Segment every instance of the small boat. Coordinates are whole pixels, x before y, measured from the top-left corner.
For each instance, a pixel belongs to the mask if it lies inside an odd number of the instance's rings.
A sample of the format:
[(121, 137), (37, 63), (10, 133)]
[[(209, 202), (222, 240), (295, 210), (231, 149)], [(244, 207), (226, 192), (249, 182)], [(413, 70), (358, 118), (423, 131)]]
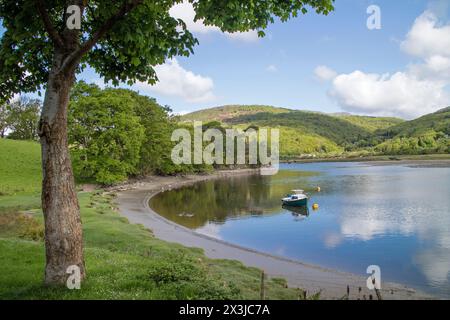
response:
[(308, 197), (305, 195), (303, 190), (295, 189), (297, 190), (292, 190), (293, 194), (290, 194), (285, 197), (281, 199), (284, 206), (295, 207), (307, 206)]

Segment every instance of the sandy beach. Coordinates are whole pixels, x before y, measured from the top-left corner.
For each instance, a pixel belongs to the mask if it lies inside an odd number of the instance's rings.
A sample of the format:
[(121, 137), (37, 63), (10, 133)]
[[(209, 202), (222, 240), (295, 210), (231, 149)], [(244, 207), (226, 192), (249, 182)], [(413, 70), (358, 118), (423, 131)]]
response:
[[(141, 224), (152, 230), (156, 237), (165, 241), (178, 243), (188, 247), (195, 247), (203, 249), (206, 256), (215, 259), (228, 259), (241, 261), (244, 265), (261, 269), (270, 277), (282, 277), (286, 279), (290, 287), (297, 287), (307, 290), (309, 295), (321, 291), (321, 299), (341, 299), (347, 292), (347, 287), (350, 287), (350, 299), (367, 299), (371, 296), (377, 300), (375, 292), (368, 290), (366, 284), (368, 275), (363, 274), (359, 275), (329, 269), (278, 256), (260, 252), (216, 239), (196, 232), (167, 220), (151, 209), (148, 205), (150, 198), (161, 192), (185, 186), (202, 181), (240, 175), (258, 174), (259, 170), (244, 169), (240, 170), (219, 171), (209, 175), (193, 175), (173, 177), (167, 177), (153, 176), (111, 189), (117, 193), (117, 202), (120, 214), (126, 217), (132, 223)], [(382, 288), (381, 292), (383, 299), (419, 299), (430, 298), (432, 297), (400, 284), (382, 282)]]

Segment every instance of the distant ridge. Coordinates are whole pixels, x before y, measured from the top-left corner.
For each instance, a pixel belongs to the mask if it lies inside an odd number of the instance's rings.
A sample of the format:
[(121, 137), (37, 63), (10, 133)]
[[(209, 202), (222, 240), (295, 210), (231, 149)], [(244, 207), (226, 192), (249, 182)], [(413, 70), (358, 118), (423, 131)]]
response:
[(182, 116), (183, 121), (190, 121), (194, 120), (199, 121), (206, 121), (210, 120), (219, 121), (226, 121), (234, 118), (238, 116), (247, 115), (251, 115), (264, 112), (277, 113), (289, 112), (293, 110), (285, 108), (281, 108), (269, 106), (261, 105), (227, 105), (223, 106), (219, 106), (192, 112)]
[(431, 131), (440, 132), (450, 135), (450, 107), (447, 107), (430, 114), (425, 115), (416, 119), (410, 121), (404, 122), (377, 132), (378, 135), (386, 135), (390, 137), (409, 137), (420, 136), (427, 133)]
[(444, 108), (437, 111), (434, 113), (436, 114), (449, 112), (450, 110), (450, 106), (445, 108)]
[(389, 117), (360, 116), (345, 112), (331, 113), (326, 113), (318, 111), (301, 110), (263, 105), (226, 105), (200, 110), (186, 114), (181, 117), (182, 121), (219, 121), (225, 123), (230, 123), (243, 122), (245, 119), (252, 120), (254, 115), (265, 114), (265, 116), (258, 116), (267, 118), (270, 115), (279, 115), (288, 113), (295, 114), (314, 114), (327, 117), (338, 117), (347, 121), (357, 126), (361, 127), (370, 131), (374, 131), (378, 129), (383, 129), (400, 123), (404, 121), (404, 119)]
[(181, 122), (188, 122), (196, 120), (205, 122), (220, 121), (224, 126), (245, 128), (252, 126), (276, 128), (280, 129), (280, 152), (283, 157), (299, 157), (315, 155), (324, 155), (331, 156), (351, 152), (377, 153), (381, 152), (392, 154), (397, 152), (408, 154), (443, 152), (450, 152), (450, 145), (448, 136), (450, 135), (450, 107), (444, 108), (436, 112), (411, 121), (390, 117), (360, 116), (347, 113), (325, 113), (313, 111), (306, 111), (262, 105), (226, 105), (193, 112), (180, 117)]

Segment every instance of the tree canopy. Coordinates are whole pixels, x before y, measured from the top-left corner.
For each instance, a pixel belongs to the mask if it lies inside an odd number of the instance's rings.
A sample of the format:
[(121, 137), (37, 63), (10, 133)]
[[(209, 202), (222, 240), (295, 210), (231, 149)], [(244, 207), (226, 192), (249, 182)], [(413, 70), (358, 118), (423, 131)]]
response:
[(6, 119), (6, 126), (11, 132), (8, 134), (8, 138), (18, 140), (37, 140), (38, 136), (37, 127), (41, 106), (41, 101), (22, 96), (18, 99), (10, 103), (6, 104), (6, 108), (8, 111), (8, 115)]
[[(127, 0), (122, 1), (80, 0), (76, 1), (50, 0), (0, 0), (0, 18), (5, 29), (0, 42), (0, 100), (10, 98), (13, 94), (21, 92), (33, 92), (46, 85), (52, 65), (52, 56), (56, 47), (68, 53), (61, 70), (75, 63), (78, 73), (89, 64), (104, 79), (113, 83), (143, 81), (153, 83), (158, 79), (152, 66), (163, 63), (167, 58), (179, 55), (187, 56), (192, 53), (197, 40), (187, 29), (183, 21), (170, 16), (169, 9), (181, 0)], [(205, 24), (217, 26), (227, 32), (258, 30), (263, 35), (262, 30), (277, 18), (283, 21), (305, 13), (310, 9), (322, 14), (328, 14), (332, 9), (333, 0), (257, 0), (241, 1), (203, 0), (197, 1), (189, 0), (193, 5), (196, 12), (196, 19), (203, 19)], [(65, 25), (68, 17), (66, 9), (69, 4), (79, 5), (82, 10), (81, 30), (68, 30)], [(76, 33), (77, 42), (68, 36)]]
[(140, 119), (134, 114), (135, 102), (130, 96), (112, 89), (102, 90), (96, 86), (80, 83), (73, 90), (69, 111), (69, 139), (75, 175), (84, 179), (93, 178), (97, 183), (110, 184), (125, 180), (129, 174), (136, 173), (136, 167), (140, 158), (140, 151), (144, 135), (144, 128), (140, 123)]

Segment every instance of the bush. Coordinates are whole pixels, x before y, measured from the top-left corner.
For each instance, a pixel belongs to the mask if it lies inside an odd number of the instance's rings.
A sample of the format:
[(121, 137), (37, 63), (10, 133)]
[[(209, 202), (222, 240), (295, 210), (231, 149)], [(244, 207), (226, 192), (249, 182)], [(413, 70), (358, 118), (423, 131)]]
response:
[(201, 265), (201, 259), (195, 261), (184, 256), (172, 261), (155, 261), (149, 273), (149, 280), (154, 282), (159, 286), (164, 287), (169, 298), (178, 299), (189, 297), (199, 299), (238, 299), (242, 298), (239, 289), (232, 284), (222, 279), (213, 278), (207, 270), (207, 268)]

